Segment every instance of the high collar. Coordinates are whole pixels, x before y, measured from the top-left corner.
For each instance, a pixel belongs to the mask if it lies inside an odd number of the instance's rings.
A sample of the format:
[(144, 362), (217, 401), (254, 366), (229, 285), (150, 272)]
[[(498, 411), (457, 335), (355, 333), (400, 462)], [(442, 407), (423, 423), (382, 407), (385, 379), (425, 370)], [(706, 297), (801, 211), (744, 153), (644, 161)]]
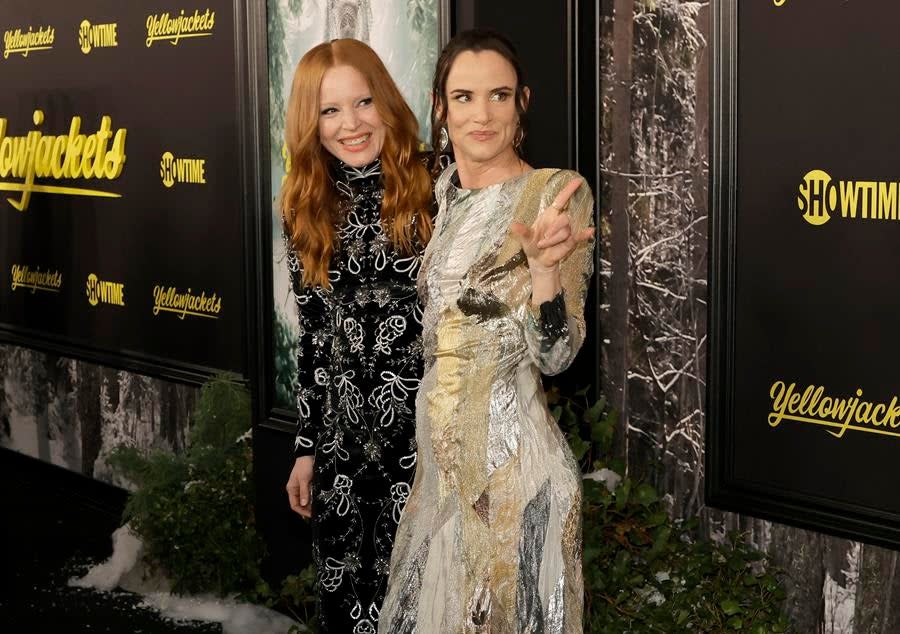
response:
[(331, 171), (335, 181), (349, 185), (356, 186), (365, 186), (374, 185), (380, 183), (381, 177), (381, 163), (380, 158), (376, 158), (373, 162), (367, 165), (359, 167), (353, 167), (339, 160), (333, 160)]

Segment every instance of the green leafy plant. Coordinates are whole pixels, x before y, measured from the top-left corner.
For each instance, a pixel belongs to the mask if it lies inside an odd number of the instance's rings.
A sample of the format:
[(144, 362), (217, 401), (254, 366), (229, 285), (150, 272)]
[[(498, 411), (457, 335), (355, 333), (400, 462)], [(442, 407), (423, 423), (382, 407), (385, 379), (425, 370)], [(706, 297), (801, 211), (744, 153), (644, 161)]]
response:
[(250, 415), (249, 395), (243, 387), (228, 376), (218, 376), (203, 386), (193, 416), (187, 449), (180, 456), (159, 449), (145, 456), (133, 448), (119, 447), (111, 454), (110, 463), (138, 486), (126, 505), (124, 518), (144, 541), (146, 562), (160, 568), (173, 583), (173, 590), (178, 593), (210, 592), (220, 595), (239, 593), (255, 586), (260, 577), (258, 565), (264, 552), (263, 543), (254, 529), (252, 463), (249, 439)]
[(568, 397), (553, 387), (548, 393), (548, 402), (584, 472), (603, 475), (601, 480), (585, 479), (584, 534), (585, 631), (593, 633), (706, 633), (749, 632), (753, 634), (770, 634), (790, 632), (790, 624), (782, 611), (785, 595), (780, 573), (764, 555), (743, 541), (739, 534), (731, 533), (721, 542), (697, 538), (697, 518), (673, 522), (656, 490), (650, 484), (625, 477), (621, 462), (608, 459), (615, 431), (616, 417), (602, 400), (589, 404), (585, 388)]
[(219, 375), (204, 385), (192, 415), (188, 446), (181, 456), (160, 449), (144, 456), (134, 448), (120, 447), (112, 452), (109, 463), (137, 486), (124, 510), (124, 519), (144, 542), (144, 560), (152, 568), (159, 569), (171, 580), (175, 593), (209, 593), (262, 603), (291, 614), (310, 631), (315, 623), (315, 572), (313, 566), (286, 579), (277, 593), (261, 577), (260, 564), (265, 554), (265, 546), (255, 527), (252, 463), (250, 398), (246, 389), (230, 375)]
[(287, 634), (296, 634), (302, 632), (309, 632), (314, 633), (318, 631), (317, 592), (316, 593), (317, 576), (315, 566), (311, 564), (297, 574), (288, 576), (284, 579), (278, 592), (273, 591), (267, 582), (261, 581), (253, 591), (242, 596), (247, 600), (264, 605), (290, 614), (298, 623), (292, 627)]
[(317, 601), (316, 588), (317, 578), (315, 566), (310, 565), (298, 574), (285, 577), (277, 600), (273, 600), (271, 604), (284, 606), (293, 614), (294, 618), (306, 626), (306, 631), (314, 632), (318, 631), (317, 622)]

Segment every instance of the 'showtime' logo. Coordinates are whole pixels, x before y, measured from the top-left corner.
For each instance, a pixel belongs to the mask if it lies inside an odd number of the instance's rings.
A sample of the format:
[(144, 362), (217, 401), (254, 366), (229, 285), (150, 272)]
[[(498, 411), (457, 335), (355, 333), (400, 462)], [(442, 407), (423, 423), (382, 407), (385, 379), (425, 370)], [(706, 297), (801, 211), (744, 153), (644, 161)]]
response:
[[(76, 116), (71, 119), (69, 133), (56, 136), (44, 136), (40, 130), (32, 130), (25, 136), (6, 136), (8, 121), (0, 117), (0, 178), (11, 177), (25, 181), (16, 183), (0, 181), (0, 191), (23, 192), (20, 200), (6, 199), (18, 211), (25, 211), (29, 204), (32, 192), (99, 197), (120, 197), (120, 194), (96, 190), (48, 185), (35, 184), (35, 178), (72, 179), (117, 179), (122, 172), (126, 158), (125, 152), (126, 128), (118, 129), (113, 137), (110, 116), (102, 116), (99, 131), (89, 135), (80, 134), (81, 117)], [(33, 114), (34, 126), (41, 126), (45, 118), (42, 110), (35, 110)], [(112, 138), (112, 148), (107, 147)]]
[(19, 28), (12, 30), (5, 31), (3, 36), (4, 46), (4, 51), (3, 58), (6, 59), (12, 54), (21, 54), (23, 58), (28, 56), (30, 52), (35, 51), (51, 50), (55, 37), (55, 29), (49, 26), (42, 28), (39, 27), (36, 32), (30, 25), (25, 33)]
[(847, 220), (898, 220), (898, 182), (870, 181), (834, 181), (828, 173), (821, 170), (812, 170), (805, 175), (799, 187), (797, 203), (805, 221), (814, 226), (821, 226), (828, 222), (832, 216), (839, 213), (841, 218)]
[(186, 316), (217, 319), (222, 308), (222, 298), (213, 293), (208, 297), (204, 291), (199, 294), (193, 293), (191, 287), (185, 292), (180, 292), (176, 287), (156, 285), (153, 291), (154, 304), (153, 315), (158, 316), (160, 312), (168, 312), (176, 314), (180, 320), (184, 320)]
[(168, 41), (173, 46), (178, 44), (181, 38), (211, 36), (213, 31), (215, 20), (215, 12), (208, 9), (202, 14), (196, 9), (193, 15), (185, 15), (183, 8), (178, 15), (173, 17), (168, 13), (149, 15), (146, 22), (147, 35), (146, 44), (148, 48), (156, 41)]
[(84, 20), (80, 23), (78, 35), (78, 40), (81, 51), (85, 54), (90, 53), (93, 48), (117, 47), (117, 23), (113, 23), (92, 25), (88, 20)]
[(86, 294), (88, 301), (91, 306), (96, 306), (100, 303), (122, 306), (125, 306), (124, 295), (124, 284), (109, 281), (99, 280), (96, 275), (92, 273), (88, 277), (86, 283)]
[(160, 176), (164, 185), (169, 189), (176, 183), (206, 184), (206, 180), (205, 159), (193, 158), (177, 158), (170, 152), (165, 152), (162, 156), (160, 164)]
[(26, 288), (31, 289), (32, 294), (39, 290), (53, 292), (58, 292), (62, 284), (62, 275), (57, 271), (41, 271), (40, 268), (32, 271), (28, 266), (18, 265), (14, 264), (11, 268), (11, 290), (15, 291), (20, 288)]

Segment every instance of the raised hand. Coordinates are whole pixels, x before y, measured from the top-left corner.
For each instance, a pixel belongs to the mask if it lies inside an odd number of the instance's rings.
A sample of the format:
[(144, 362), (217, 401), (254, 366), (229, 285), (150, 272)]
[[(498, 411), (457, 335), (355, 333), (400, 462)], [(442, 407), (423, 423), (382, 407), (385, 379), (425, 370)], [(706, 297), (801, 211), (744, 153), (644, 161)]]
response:
[(549, 206), (542, 209), (530, 227), (517, 221), (510, 226), (512, 235), (519, 243), (527, 258), (533, 273), (546, 273), (557, 269), (560, 262), (570, 255), (579, 244), (593, 238), (595, 228), (587, 228), (575, 234), (572, 230), (569, 217), (566, 212), (570, 198), (584, 181), (578, 177), (566, 184)]

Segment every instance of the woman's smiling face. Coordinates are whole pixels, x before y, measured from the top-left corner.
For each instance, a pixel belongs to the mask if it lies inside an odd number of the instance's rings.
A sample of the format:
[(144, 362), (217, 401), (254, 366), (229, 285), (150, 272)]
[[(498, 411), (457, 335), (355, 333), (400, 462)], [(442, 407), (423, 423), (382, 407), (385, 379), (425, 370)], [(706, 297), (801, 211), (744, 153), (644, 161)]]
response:
[(351, 66), (341, 65), (328, 69), (322, 79), (319, 97), (319, 138), (324, 148), (335, 157), (347, 164), (356, 167), (361, 167), (371, 163), (379, 157), (385, 140), (385, 126), (373, 100), (370, 87), (361, 73)]

